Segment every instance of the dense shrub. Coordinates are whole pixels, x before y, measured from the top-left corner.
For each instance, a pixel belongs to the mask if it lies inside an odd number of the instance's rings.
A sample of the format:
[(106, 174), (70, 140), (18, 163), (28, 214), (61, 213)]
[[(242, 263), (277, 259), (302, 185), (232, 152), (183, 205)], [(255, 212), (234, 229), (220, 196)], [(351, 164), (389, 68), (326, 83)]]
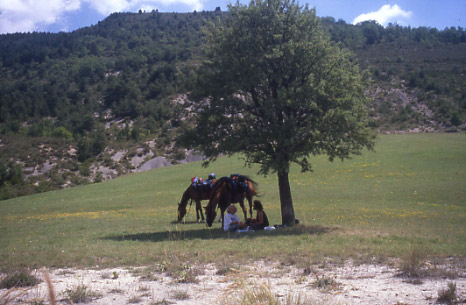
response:
[(25, 270), (20, 270), (6, 276), (0, 283), (0, 288), (3, 289), (7, 289), (19, 287), (25, 287), (34, 286), (41, 282), (38, 278), (33, 275), (31, 275), (29, 271)]
[(12, 162), (7, 163), (9, 164), (0, 163), (0, 187), (7, 183), (15, 185), (24, 183), (24, 179), (23, 168), (21, 164), (17, 164)]
[(52, 133), (52, 135), (53, 137), (65, 139), (65, 140), (70, 141), (74, 138), (73, 137), (72, 133), (65, 128), (66, 127), (60, 126), (62, 127), (55, 128)]

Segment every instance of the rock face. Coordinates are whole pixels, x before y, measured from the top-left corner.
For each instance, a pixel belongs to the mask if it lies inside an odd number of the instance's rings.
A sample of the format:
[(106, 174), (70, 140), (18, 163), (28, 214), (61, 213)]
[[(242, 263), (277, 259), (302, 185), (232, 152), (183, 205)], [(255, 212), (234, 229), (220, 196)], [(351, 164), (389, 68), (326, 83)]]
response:
[(158, 156), (146, 162), (140, 167), (138, 168), (137, 172), (140, 172), (153, 169), (169, 166), (173, 165), (164, 157), (160, 156)]
[(202, 155), (192, 151), (189, 151), (186, 156), (186, 162), (192, 162), (201, 161), (205, 159), (206, 158)]

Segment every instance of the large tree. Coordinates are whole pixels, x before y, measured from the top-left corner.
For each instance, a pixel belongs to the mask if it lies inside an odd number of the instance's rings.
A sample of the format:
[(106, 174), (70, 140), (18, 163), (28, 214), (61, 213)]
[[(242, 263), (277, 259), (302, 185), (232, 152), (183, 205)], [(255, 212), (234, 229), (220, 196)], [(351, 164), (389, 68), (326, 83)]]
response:
[(372, 148), (374, 138), (367, 126), (368, 120), (364, 81), (352, 54), (331, 42), (326, 32), (322, 29), (314, 10), (290, 0), (253, 0), (247, 7), (238, 3), (230, 6), (228, 16), (208, 27), (205, 59), (198, 69), (198, 76), (192, 96), (196, 125), (183, 134), (180, 141), (203, 152), (211, 161), (221, 154), (230, 155), (236, 153), (244, 154), (247, 164), (260, 163), (260, 174), (277, 173), (283, 224), (293, 224), (295, 220), (289, 181), (290, 164), (298, 163), (303, 171), (311, 170), (310, 156), (327, 153), (330, 160), (347, 158), (352, 154), (359, 154), (363, 148)]

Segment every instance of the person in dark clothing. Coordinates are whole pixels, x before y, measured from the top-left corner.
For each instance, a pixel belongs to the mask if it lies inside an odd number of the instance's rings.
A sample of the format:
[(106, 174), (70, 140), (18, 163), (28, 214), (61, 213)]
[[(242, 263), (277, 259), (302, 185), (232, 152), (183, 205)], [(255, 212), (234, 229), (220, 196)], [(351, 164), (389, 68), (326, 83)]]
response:
[(250, 228), (254, 230), (263, 230), (264, 228), (269, 226), (269, 221), (267, 216), (263, 209), (263, 205), (262, 204), (259, 200), (255, 200), (254, 202), (253, 209), (256, 210), (256, 218), (254, 219), (248, 219), (247, 223)]

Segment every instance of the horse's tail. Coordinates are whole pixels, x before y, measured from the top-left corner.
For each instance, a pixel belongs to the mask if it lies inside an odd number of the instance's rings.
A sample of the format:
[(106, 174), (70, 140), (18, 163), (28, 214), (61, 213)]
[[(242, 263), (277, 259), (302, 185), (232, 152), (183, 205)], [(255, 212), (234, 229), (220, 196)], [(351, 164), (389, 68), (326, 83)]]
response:
[(241, 175), (245, 180), (246, 181), (251, 183), (254, 189), (251, 191), (254, 191), (254, 196), (258, 197), (262, 197), (261, 196), (258, 192), (258, 183), (248, 176), (244, 175)]
[(248, 181), (251, 182), (256, 190), (257, 190), (258, 184), (258, 183), (253, 180), (253, 179), (248, 176), (243, 175), (243, 176), (247, 182)]

